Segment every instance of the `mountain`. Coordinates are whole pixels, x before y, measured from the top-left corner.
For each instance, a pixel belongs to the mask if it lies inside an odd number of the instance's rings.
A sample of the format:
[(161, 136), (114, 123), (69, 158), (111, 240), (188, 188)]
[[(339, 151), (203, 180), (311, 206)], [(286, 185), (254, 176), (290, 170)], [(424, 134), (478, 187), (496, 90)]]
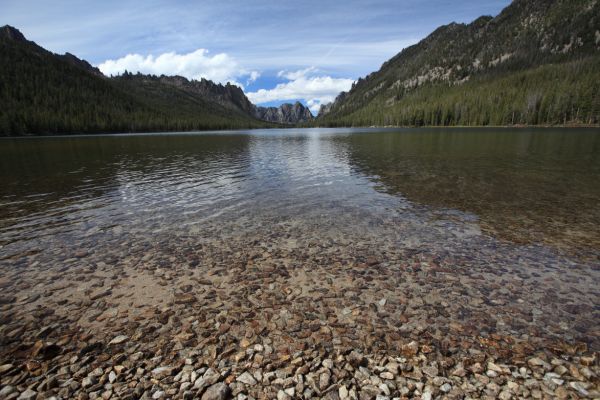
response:
[[(239, 112), (263, 121), (284, 124), (293, 124), (310, 121), (314, 118), (309, 109), (299, 102), (294, 104), (286, 103), (278, 107), (262, 107), (253, 105), (241, 89), (237, 86), (227, 83), (226, 85), (218, 84), (206, 79), (196, 80), (189, 80), (184, 77), (178, 76), (169, 76), (161, 75), (160, 77), (139, 74), (127, 76), (130, 79), (137, 79), (141, 84), (153, 82), (175, 87), (190, 94), (196, 95), (234, 111)], [(119, 80), (119, 77), (113, 78)]]
[(468, 24), (453, 23), (440, 27), (419, 43), (405, 49), (382, 65), (380, 70), (358, 80), (349, 92), (340, 94), (333, 103), (322, 107), (315, 123), (328, 126), (357, 125), (488, 125), (545, 124), (600, 124), (600, 0), (515, 0), (496, 17), (483, 16)]
[(0, 28), (0, 124), (0, 135), (157, 131), (172, 131), (268, 127), (276, 125), (256, 119), (254, 115), (255, 106), (251, 104), (240, 89), (232, 85), (221, 86), (205, 80), (190, 82), (180, 77), (152, 77), (127, 73), (115, 78), (106, 78), (97, 68), (71, 54), (56, 55), (29, 41), (16, 28), (5, 26)]
[(294, 103), (296, 104), (285, 103), (278, 107), (255, 107), (254, 114), (258, 119), (277, 123), (288, 124), (292, 124), (312, 121), (314, 117), (308, 108), (303, 105), (299, 102)]

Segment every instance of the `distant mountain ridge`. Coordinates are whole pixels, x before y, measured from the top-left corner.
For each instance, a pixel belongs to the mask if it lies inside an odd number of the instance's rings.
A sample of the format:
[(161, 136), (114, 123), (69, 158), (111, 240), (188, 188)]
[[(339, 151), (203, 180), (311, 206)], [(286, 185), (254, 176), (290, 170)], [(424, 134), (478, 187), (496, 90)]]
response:
[(277, 107), (255, 107), (254, 114), (258, 119), (285, 124), (294, 124), (300, 122), (311, 122), (314, 118), (309, 109), (299, 102), (293, 104), (289, 103), (285, 103)]
[(203, 78), (200, 80), (188, 80), (187, 78), (179, 76), (168, 76), (162, 75), (158, 77), (137, 74), (133, 76), (140, 76), (140, 79), (157, 80), (163, 83), (174, 86), (185, 91), (198, 94), (222, 106), (232, 110), (239, 111), (260, 120), (276, 123), (287, 124), (292, 124), (310, 121), (314, 118), (310, 110), (299, 102), (293, 104), (285, 103), (277, 107), (263, 107), (254, 105), (246, 96), (241, 88), (235, 85), (228, 83), (224, 85), (215, 83), (209, 80)]
[(191, 81), (181, 76), (156, 76), (127, 73), (110, 78), (103, 75), (99, 69), (72, 54), (57, 55), (44, 49), (26, 38), (18, 29), (10, 26), (0, 27), (0, 90), (0, 129), (0, 135), (113, 132), (166, 131), (273, 127), (277, 124), (293, 124), (313, 117), (302, 105), (282, 105), (278, 112), (266, 112), (272, 108), (258, 107), (251, 103), (240, 88), (232, 84), (221, 85), (205, 79)]
[(439, 28), (417, 44), (407, 48), (383, 64), (380, 70), (358, 80), (348, 92), (341, 93), (332, 104), (322, 105), (316, 123), (330, 126), (349, 125), (487, 125), (582, 123), (596, 124), (600, 122), (599, 93), (598, 86), (600, 66), (600, 0), (515, 0), (496, 17), (483, 16), (468, 24), (452, 23)]

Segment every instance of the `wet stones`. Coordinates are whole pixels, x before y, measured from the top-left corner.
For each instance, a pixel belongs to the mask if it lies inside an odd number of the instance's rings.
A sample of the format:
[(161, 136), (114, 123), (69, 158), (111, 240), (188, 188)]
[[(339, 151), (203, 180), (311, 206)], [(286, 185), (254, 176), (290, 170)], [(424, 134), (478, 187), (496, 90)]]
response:
[(109, 345), (117, 345), (122, 344), (129, 340), (129, 336), (123, 335), (119, 335), (115, 337), (109, 342)]
[(109, 295), (112, 294), (112, 290), (110, 289), (106, 289), (104, 290), (98, 291), (92, 294), (90, 294), (89, 299), (92, 301), (94, 301), (101, 298)]
[(175, 303), (178, 304), (191, 304), (195, 302), (196, 302), (197, 298), (191, 293), (179, 293), (175, 295)]

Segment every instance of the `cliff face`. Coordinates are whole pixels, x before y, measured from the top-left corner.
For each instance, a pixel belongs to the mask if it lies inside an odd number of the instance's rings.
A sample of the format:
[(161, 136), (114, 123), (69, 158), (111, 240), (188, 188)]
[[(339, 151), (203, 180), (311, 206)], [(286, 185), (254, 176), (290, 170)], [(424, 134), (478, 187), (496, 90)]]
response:
[(299, 102), (294, 103), (296, 104), (286, 103), (278, 107), (256, 107), (254, 113), (255, 117), (261, 120), (285, 124), (291, 124), (310, 121), (314, 118), (310, 110)]

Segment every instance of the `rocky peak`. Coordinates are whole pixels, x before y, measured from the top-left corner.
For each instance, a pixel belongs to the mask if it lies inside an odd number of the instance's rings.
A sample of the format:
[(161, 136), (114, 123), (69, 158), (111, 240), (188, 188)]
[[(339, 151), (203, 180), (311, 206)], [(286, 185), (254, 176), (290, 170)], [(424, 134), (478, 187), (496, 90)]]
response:
[(11, 40), (23, 42), (27, 42), (27, 40), (23, 34), (17, 29), (9, 25), (6, 25), (0, 28), (0, 37), (5, 38)]
[(88, 62), (79, 58), (72, 54), (68, 52), (61, 56), (62, 59), (75, 66), (79, 68), (89, 72), (95, 75), (100, 77), (104, 77), (101, 71), (97, 68), (93, 66)]
[(235, 85), (228, 83), (224, 85), (203, 78), (199, 80), (190, 80), (181, 76), (167, 76), (163, 75), (158, 78), (162, 83), (172, 85), (186, 91), (201, 95), (208, 100), (215, 102), (227, 108), (240, 111), (251, 116), (254, 112), (254, 106), (246, 97), (241, 88)]
[(310, 110), (301, 103), (297, 101), (295, 104), (285, 103), (277, 107), (256, 107), (255, 112), (255, 117), (265, 121), (286, 124), (292, 124), (310, 121), (314, 118)]

